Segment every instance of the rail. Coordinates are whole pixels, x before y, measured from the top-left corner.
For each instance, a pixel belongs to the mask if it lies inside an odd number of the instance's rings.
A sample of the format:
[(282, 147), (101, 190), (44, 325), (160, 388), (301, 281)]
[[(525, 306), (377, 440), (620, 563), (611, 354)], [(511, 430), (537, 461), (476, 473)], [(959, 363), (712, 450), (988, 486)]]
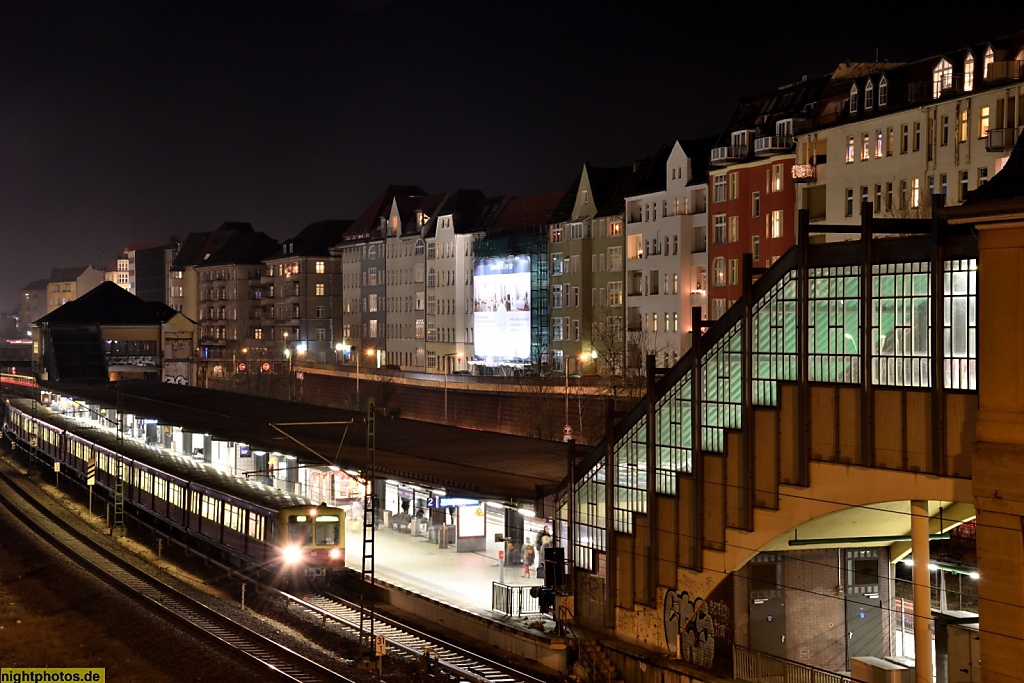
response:
[(516, 586), (492, 582), (492, 610), (510, 617), (535, 614), (541, 614), (539, 598), (532, 595), (530, 589), (536, 586)]
[(737, 680), (752, 683), (854, 683), (854, 679), (844, 675), (747, 649), (738, 645), (733, 645), (733, 677)]

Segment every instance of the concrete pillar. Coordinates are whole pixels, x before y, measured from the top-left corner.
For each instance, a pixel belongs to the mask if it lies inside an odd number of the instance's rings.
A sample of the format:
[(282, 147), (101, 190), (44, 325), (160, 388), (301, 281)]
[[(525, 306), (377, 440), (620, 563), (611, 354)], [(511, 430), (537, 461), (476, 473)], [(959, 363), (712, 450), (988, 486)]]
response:
[(933, 620), (931, 614), (930, 591), (930, 573), (928, 566), (930, 562), (929, 543), (929, 525), (930, 517), (928, 501), (913, 500), (911, 504), (911, 534), (913, 565), (913, 590), (916, 682), (921, 683), (933, 683), (932, 644)]

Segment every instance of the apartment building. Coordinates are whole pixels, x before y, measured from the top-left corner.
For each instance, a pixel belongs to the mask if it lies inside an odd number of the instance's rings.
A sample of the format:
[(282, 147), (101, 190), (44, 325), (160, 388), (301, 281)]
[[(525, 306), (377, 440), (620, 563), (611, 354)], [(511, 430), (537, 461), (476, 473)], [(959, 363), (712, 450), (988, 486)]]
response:
[(571, 374), (581, 372), (583, 364), (597, 360), (588, 370), (592, 373), (604, 372), (622, 374), (626, 366), (625, 333), (625, 310), (623, 254), (625, 249), (624, 200), (637, 171), (631, 166), (603, 168), (585, 163), (580, 174), (553, 212), (549, 229), (551, 268), (551, 371)]
[(861, 222), (861, 206), (868, 202), (875, 217), (929, 217), (931, 208), (930, 195), (940, 195), (942, 205), (956, 205), (1003, 167), (1024, 123), (1020, 105), (1024, 87), (1024, 32), (905, 64), (884, 64), (852, 73), (838, 73), (818, 108), (814, 129), (798, 136), (798, 208), (807, 208), (812, 221), (855, 225)]
[(796, 242), (795, 187), (792, 168), (795, 160), (795, 136), (812, 125), (815, 107), (831, 81), (830, 77), (805, 79), (759, 96), (741, 100), (716, 146), (711, 150), (709, 180), (712, 193), (710, 207), (709, 283), (710, 317), (717, 320), (741, 296), (743, 275), (740, 271), (743, 253), (752, 253), (754, 269), (768, 267)]
[(340, 242), (329, 249), (330, 255), (341, 259), (342, 293), (341, 339), (335, 341), (335, 348), (341, 352), (343, 361), (356, 362), (356, 353), (363, 364), (378, 367), (387, 364), (387, 279), (388, 263), (386, 238), (392, 218), (394, 199), (402, 197), (421, 197), (427, 194), (421, 187), (410, 185), (392, 185), (385, 188), (367, 207), (345, 232)]
[(104, 281), (104, 272), (91, 266), (81, 266), (77, 267), (54, 268), (51, 272), (47, 287), (46, 313), (52, 312), (61, 306), (76, 299), (94, 288)]
[[(256, 335), (251, 322), (260, 317), (256, 311), (266, 310), (267, 306), (258, 294), (265, 269), (264, 261), (279, 250), (278, 242), (261, 232), (239, 230), (222, 235), (227, 239), (208, 244), (211, 248), (200, 262), (191, 267), (195, 275), (197, 295), (198, 353), (201, 363), (199, 372), (200, 380), (211, 376), (218, 377), (229, 371), (229, 361), (243, 356), (242, 349), (250, 347)], [(272, 350), (266, 350), (267, 358), (272, 354)]]
[(385, 333), (386, 363), (404, 370), (423, 372), (426, 366), (426, 241), (423, 235), (423, 229), (434, 215), (445, 195), (397, 196), (393, 198), (388, 222), (386, 242), (386, 305), (389, 315)]
[(295, 237), (282, 243), (279, 250), (264, 261), (266, 267), (263, 275), (251, 289), (253, 296), (257, 298), (250, 312), (246, 344), (254, 348), (266, 347), (266, 339), (283, 342), (289, 353), (318, 362), (336, 361), (335, 345), (341, 341), (342, 311), (342, 259), (330, 256), (329, 249), (339, 242), (352, 221), (328, 220), (311, 224)]
[[(626, 247), (625, 252), (627, 345), (641, 355), (654, 354), (660, 367), (669, 367), (691, 346), (692, 308), (699, 307), (706, 319), (707, 235), (707, 170), (713, 138), (703, 140), (672, 143), (664, 163), (664, 172), (647, 192), (626, 197)], [(638, 358), (633, 361), (633, 366), (642, 361)]]
[[(546, 371), (550, 366), (550, 291), (548, 231), (552, 213), (563, 197), (563, 191), (529, 197), (508, 199), (482, 240), (474, 243), (475, 258), (473, 275), (474, 295), (474, 369), (477, 374), (503, 374), (509, 371)], [(510, 311), (500, 310), (490, 302), (504, 300), (504, 293), (512, 294), (514, 303)]]
[[(426, 243), (426, 371), (445, 374), (468, 369), (468, 360), (475, 357), (474, 301), (473, 284), (474, 243), (482, 239), (497, 213), (503, 198), (488, 199), (478, 190), (453, 190), (445, 195), (434, 216), (424, 225), (423, 233)], [(513, 300), (506, 298), (492, 303), (509, 311)]]

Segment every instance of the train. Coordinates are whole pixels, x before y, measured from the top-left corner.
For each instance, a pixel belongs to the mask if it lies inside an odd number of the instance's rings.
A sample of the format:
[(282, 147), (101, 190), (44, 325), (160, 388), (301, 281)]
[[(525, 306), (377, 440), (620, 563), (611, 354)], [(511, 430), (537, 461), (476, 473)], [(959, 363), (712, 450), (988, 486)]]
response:
[(96, 487), (110, 501), (120, 494), (127, 509), (131, 508), (137, 516), (150, 519), (187, 543), (202, 545), (214, 556), (230, 565), (262, 574), (287, 572), (319, 577), (335, 575), (345, 569), (345, 509), (310, 501), (300, 496), (226, 474), (209, 465), (122, 438), (109, 431), (61, 415), (30, 399), (8, 398), (4, 404), (3, 434), (14, 447), (26, 451), (63, 475)]

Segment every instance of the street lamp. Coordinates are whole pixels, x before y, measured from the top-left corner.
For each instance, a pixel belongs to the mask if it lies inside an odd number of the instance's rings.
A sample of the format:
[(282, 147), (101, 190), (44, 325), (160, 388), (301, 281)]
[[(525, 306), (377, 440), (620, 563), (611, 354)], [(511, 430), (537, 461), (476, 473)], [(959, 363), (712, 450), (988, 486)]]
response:
[(448, 424), (448, 384), (449, 366), (447, 362), (447, 358), (452, 357), (456, 357), (460, 363), (463, 356), (462, 352), (447, 354), (443, 355), (444, 371), (444, 418), (445, 424)]
[[(360, 361), (361, 351), (352, 346), (347, 344), (336, 344), (336, 349), (346, 353), (354, 352), (356, 364), (356, 398), (357, 410), (359, 407), (359, 390), (360, 368)], [(367, 356), (372, 356), (375, 350), (373, 348), (369, 348), (364, 350)]]
[[(565, 384), (565, 426), (563, 432), (563, 441), (568, 441), (572, 439), (572, 428), (569, 419), (569, 365), (568, 358), (564, 358)], [(581, 364), (588, 360), (596, 360), (598, 354), (596, 350), (593, 350), (589, 353), (581, 353), (578, 358)]]

